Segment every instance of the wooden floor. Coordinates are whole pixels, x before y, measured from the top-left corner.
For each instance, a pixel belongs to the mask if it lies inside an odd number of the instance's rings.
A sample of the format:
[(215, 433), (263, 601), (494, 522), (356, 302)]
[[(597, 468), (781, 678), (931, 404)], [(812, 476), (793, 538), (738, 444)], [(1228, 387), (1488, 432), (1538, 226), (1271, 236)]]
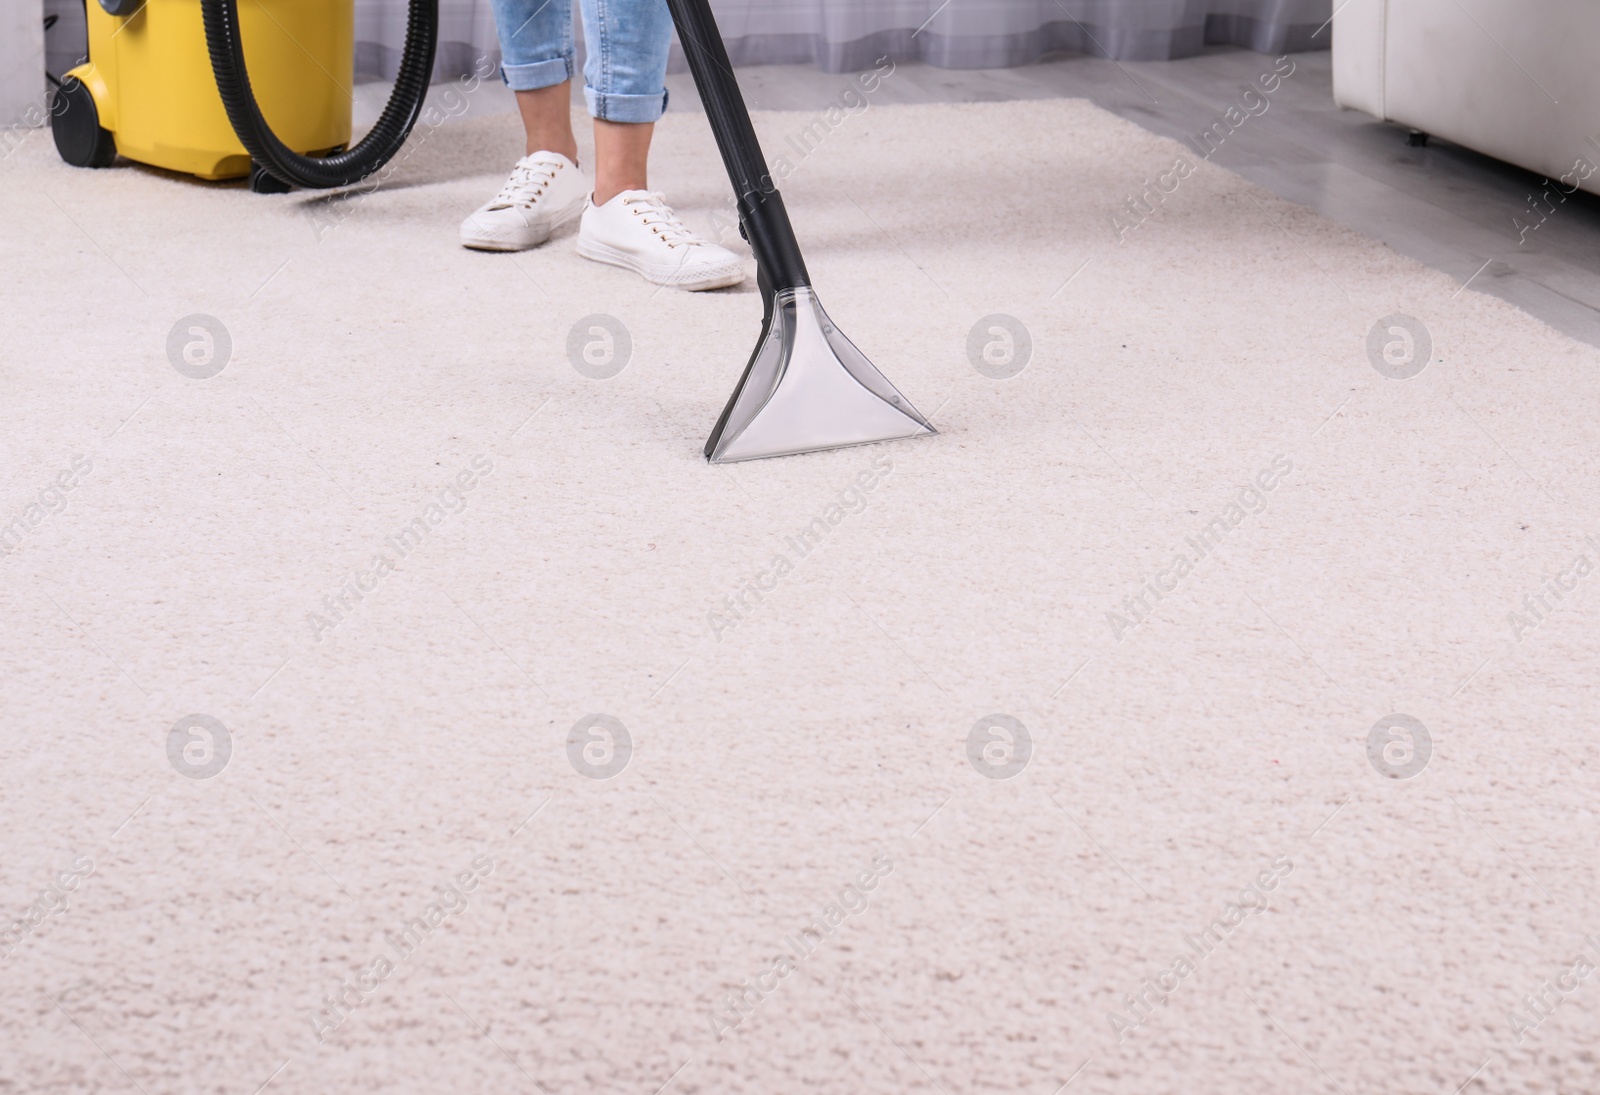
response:
[[(1315, 210), (1483, 291), (1500, 296), (1575, 338), (1600, 346), (1600, 201), (1582, 193), (1573, 195), (1522, 243), (1512, 217), (1527, 219), (1528, 196), (1540, 181), (1536, 175), (1435, 139), (1423, 147), (1408, 146), (1406, 131), (1333, 104), (1329, 53), (1318, 52), (1292, 55), (1296, 66), (1265, 112), (1228, 138), (1211, 159), (1267, 190)], [(1019, 68), (996, 70), (949, 70), (902, 62), (871, 96), (874, 103), (966, 102), (1080, 96), (1154, 132), (1182, 140), (1209, 127), (1255, 78), (1273, 67), (1270, 55), (1217, 47), (1202, 55), (1178, 61), (1133, 63), (1069, 56)], [(827, 74), (807, 66), (749, 66), (738, 71), (750, 107), (777, 110), (823, 110), (855, 83), (855, 74)], [(668, 76), (673, 110), (699, 110), (699, 100), (687, 72)], [(473, 97), (472, 114), (513, 109), (510, 95), (496, 83)], [(386, 85), (363, 85), (360, 95), (374, 117)]]

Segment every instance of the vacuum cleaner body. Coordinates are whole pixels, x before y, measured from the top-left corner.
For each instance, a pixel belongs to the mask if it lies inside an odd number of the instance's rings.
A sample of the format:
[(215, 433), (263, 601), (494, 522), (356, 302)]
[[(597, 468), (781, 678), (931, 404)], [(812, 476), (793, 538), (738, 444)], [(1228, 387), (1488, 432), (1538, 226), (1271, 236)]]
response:
[[(62, 157), (81, 166), (103, 166), (116, 154), (150, 165), (209, 179), (238, 178), (250, 172), (252, 158), (237, 135), (221, 99), (208, 50), (200, 3), (195, 0), (144, 0), (136, 5), (112, 0), (87, 0), (89, 62), (72, 69), (64, 79), (54, 122)], [(281, 142), (300, 155), (321, 155), (347, 146), (352, 136), (351, 98), (354, 57), (354, 0), (239, 0), (239, 22), (255, 100)]]

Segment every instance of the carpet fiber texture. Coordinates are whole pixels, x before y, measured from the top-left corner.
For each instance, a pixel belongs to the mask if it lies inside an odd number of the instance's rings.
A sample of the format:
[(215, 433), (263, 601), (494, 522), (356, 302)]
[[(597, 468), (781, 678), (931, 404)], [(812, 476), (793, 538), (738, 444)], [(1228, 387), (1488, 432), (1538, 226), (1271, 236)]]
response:
[[(0, 163), (7, 330), (1, 351), (0, 818), (0, 1092), (47, 1093), (710, 1092), (793, 1093), (1592, 1092), (1600, 1088), (1599, 770), (1595, 758), (1600, 459), (1598, 352), (1080, 101), (871, 108), (835, 119), (758, 114), (820, 296), (836, 322), (941, 430), (931, 438), (723, 468), (698, 451), (755, 343), (761, 307), (753, 283), (692, 296), (578, 258), (570, 231), (521, 256), (465, 252), (454, 234), (520, 153), (511, 116), (421, 126), (407, 156), (371, 194), (261, 196), (139, 168), (71, 170), (37, 132)], [(703, 233), (726, 226), (726, 183), (702, 116), (676, 113), (659, 125), (653, 180)]]

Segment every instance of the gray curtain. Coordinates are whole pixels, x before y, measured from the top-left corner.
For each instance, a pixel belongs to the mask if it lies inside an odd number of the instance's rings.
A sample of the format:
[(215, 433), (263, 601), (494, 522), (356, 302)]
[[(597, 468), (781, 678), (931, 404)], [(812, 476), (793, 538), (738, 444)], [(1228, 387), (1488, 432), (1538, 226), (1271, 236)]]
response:
[[(1332, 0), (767, 0), (711, 0), (734, 64), (801, 63), (834, 73), (867, 69), (886, 56), (897, 61), (920, 60), (944, 68), (996, 68), (1029, 64), (1052, 54), (1075, 53), (1126, 60), (1164, 60), (1193, 55), (1209, 44), (1226, 44), (1274, 54), (1328, 47), (1331, 31), (1318, 32), (1332, 15)], [(490, 0), (442, 0), (438, 79), (467, 74), (479, 58), (499, 59)], [(357, 75), (389, 78), (395, 74), (404, 33), (405, 5), (394, 0), (357, 0)], [(683, 61), (674, 45), (673, 70), (682, 71)]]
[[(457, 78), (471, 73), (479, 59), (484, 58), (497, 64), (500, 54), (490, 0), (439, 0), (440, 31), (434, 77), (435, 81)], [(392, 79), (397, 74), (405, 36), (408, 5), (402, 0), (355, 0), (356, 75), (358, 79)]]

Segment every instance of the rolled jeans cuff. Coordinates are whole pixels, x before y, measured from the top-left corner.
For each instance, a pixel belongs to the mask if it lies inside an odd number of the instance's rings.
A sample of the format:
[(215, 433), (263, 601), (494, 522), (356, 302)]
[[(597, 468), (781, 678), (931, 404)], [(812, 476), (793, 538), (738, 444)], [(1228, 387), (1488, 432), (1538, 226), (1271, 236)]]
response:
[(650, 123), (659, 120), (665, 112), (669, 95), (665, 89), (658, 94), (629, 94), (603, 93), (585, 85), (584, 92), (588, 109), (593, 118), (620, 123)]
[(570, 56), (523, 64), (507, 65), (502, 63), (501, 72), (505, 84), (514, 91), (529, 91), (557, 85), (571, 79), (574, 74), (573, 60)]

